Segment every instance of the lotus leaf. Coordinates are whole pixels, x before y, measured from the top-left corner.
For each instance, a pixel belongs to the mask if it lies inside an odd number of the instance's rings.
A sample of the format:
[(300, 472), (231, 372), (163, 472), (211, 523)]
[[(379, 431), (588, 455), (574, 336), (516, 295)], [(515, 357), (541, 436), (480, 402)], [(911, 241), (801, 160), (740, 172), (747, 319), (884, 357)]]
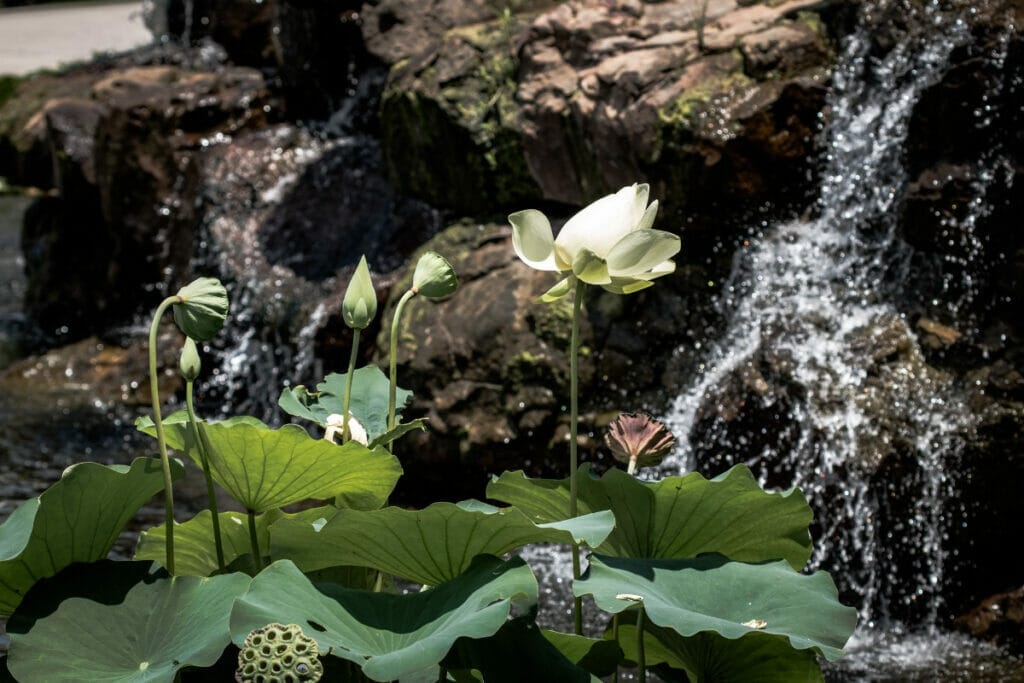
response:
[(322, 592), (309, 581), (290, 560), (277, 561), (254, 578), (247, 593), (237, 600), (231, 616), (231, 634), (236, 644), (241, 644), (251, 630), (271, 622), (294, 623), (317, 640), (320, 651), (361, 665), (364, 674), (375, 681), (390, 681), (438, 665), (459, 638), (485, 638), (494, 634), (506, 623), (514, 603), (536, 604), (538, 584), (528, 566), (519, 557), (505, 562), (490, 556), (479, 556), (464, 574), (426, 591), (402, 595), (372, 592), (321, 584)]

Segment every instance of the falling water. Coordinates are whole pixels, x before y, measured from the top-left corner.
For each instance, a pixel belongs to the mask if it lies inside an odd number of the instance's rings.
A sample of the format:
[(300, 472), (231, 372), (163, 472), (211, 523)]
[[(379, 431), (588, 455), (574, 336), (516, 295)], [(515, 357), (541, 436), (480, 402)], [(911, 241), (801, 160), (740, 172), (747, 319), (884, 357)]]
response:
[[(799, 486), (814, 509), (818, 526), (811, 567), (831, 570), (848, 601), (860, 603), (863, 643), (877, 629), (897, 629), (900, 619), (935, 628), (947, 562), (945, 538), (951, 512), (943, 507), (956, 486), (952, 465), (974, 423), (950, 377), (925, 365), (916, 338), (894, 302), (909, 268), (909, 251), (895, 235), (897, 204), (907, 180), (902, 157), (913, 108), (922, 92), (941, 78), (952, 50), (969, 40), (968, 25), (956, 12), (944, 12), (933, 2), (920, 9), (915, 26), (882, 56), (866, 25), (846, 41), (834, 75), (821, 190), (810, 218), (777, 225), (757, 236), (739, 257), (722, 302), (729, 320), (725, 334), (709, 348), (692, 382), (678, 395), (665, 418), (683, 442), (681, 453), (665, 463), (661, 475), (693, 470), (718, 471), (736, 462), (746, 462), (768, 486)], [(964, 242), (954, 257), (969, 267), (982, 249), (972, 227), (985, 210), (986, 175), (979, 174), (969, 215), (948, 230)], [(773, 427), (743, 428), (732, 423), (754, 404)], [(961, 284), (957, 306), (968, 304), (972, 287)]]

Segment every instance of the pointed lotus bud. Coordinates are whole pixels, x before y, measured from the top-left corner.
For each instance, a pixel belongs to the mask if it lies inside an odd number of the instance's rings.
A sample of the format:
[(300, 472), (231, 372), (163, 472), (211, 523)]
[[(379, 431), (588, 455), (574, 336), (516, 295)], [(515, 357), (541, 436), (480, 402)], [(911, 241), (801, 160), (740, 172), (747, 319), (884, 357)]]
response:
[(639, 467), (655, 466), (660, 463), (665, 456), (671, 452), (675, 445), (675, 438), (664, 424), (643, 413), (622, 413), (611, 424), (604, 441), (616, 459), (628, 465), (628, 472), (633, 475)]
[(178, 302), (174, 304), (174, 318), (177, 325), (187, 336), (199, 341), (208, 341), (219, 332), (225, 322), (228, 309), (228, 298), (226, 290), (218, 279), (205, 277), (197, 279), (177, 292)]
[(426, 252), (420, 258), (415, 269), (413, 279), (413, 291), (429, 298), (441, 298), (449, 295), (457, 290), (457, 279), (453, 268), (445, 258), (435, 252)]
[(345, 324), (352, 329), (364, 329), (371, 323), (377, 312), (377, 300), (376, 295), (365, 256), (362, 256), (346, 290), (342, 305), (342, 313)]
[(201, 372), (201, 362), (197, 347), (194, 341), (191, 337), (186, 337), (181, 353), (179, 361), (179, 367), (182, 377), (188, 382), (194, 382)]

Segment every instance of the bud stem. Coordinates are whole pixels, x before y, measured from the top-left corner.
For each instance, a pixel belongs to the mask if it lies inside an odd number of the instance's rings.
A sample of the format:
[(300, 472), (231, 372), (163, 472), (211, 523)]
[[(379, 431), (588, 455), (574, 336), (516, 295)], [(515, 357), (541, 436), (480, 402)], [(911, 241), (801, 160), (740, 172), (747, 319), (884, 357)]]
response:
[[(574, 293), (573, 311), (570, 348), (570, 511), (570, 517), (576, 517), (578, 513), (577, 495), (578, 443), (578, 370), (579, 328), (584, 290), (584, 283), (577, 278)], [(576, 596), (574, 600), (574, 631), (576, 635), (582, 635), (582, 597)], [(574, 542), (572, 548), (573, 579), (578, 580), (581, 575), (581, 569), (579, 545)]]
[(350, 401), (355, 367), (361, 330), (358, 328), (353, 328), (353, 338), (344, 394), (343, 399), (342, 438), (342, 443), (346, 442), (350, 439), (348, 421), (349, 421)]
[(160, 319), (169, 307), (183, 300), (176, 295), (165, 298), (156, 309), (150, 328), (148, 349), (151, 396), (153, 415), (162, 464), (164, 483), (165, 507), (165, 526), (166, 530), (165, 543), (166, 554), (165, 567), (170, 574), (174, 575), (174, 522), (173, 485), (160, 408), (156, 345)]
[(219, 571), (224, 571), (225, 563), (221, 531), (219, 521), (219, 513), (216, 496), (205, 439), (205, 435), (201, 435), (195, 413), (193, 395), (194, 381), (186, 381), (186, 405), (191, 429), (201, 460), (207, 487), (208, 503), (212, 519), (212, 526)]
[[(397, 304), (394, 313), (390, 332), (389, 377), (388, 432), (396, 428), (397, 374), (397, 353), (399, 322), (404, 306), (416, 293), (415, 289), (410, 289), (401, 298)], [(393, 445), (388, 443), (388, 451), (393, 450)]]

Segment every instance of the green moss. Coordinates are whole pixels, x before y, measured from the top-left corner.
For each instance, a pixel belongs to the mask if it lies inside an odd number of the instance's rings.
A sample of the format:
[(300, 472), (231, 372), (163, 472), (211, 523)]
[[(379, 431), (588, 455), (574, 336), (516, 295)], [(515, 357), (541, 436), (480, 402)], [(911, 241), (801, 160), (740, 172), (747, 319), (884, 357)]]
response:
[(21, 81), (21, 78), (12, 76), (0, 76), (0, 107), (3, 107), (6, 102), (14, 97), (18, 86)]
[(806, 11), (802, 11), (797, 14), (796, 20), (807, 25), (818, 35), (824, 39), (828, 37), (826, 27), (819, 14), (815, 12)]
[(715, 99), (727, 96), (754, 83), (753, 79), (739, 71), (727, 75), (709, 79), (687, 90), (672, 103), (659, 110), (658, 114), (661, 124), (669, 126), (683, 126), (689, 128), (693, 125), (695, 116), (706, 109)]
[[(540, 194), (528, 167), (516, 123), (517, 62), (515, 48), (518, 34), (527, 29), (527, 22), (506, 12), (499, 19), (454, 29), (446, 33), (438, 61), (414, 74), (405, 63), (394, 66), (382, 103), (382, 133), (389, 171), (398, 188), (436, 204), (479, 216), (510, 207)], [(449, 72), (442, 64), (449, 49), (465, 54), (467, 44), (475, 50), (476, 60), (458, 67), (458, 75), (440, 84), (439, 71)]]
[(538, 304), (532, 308), (528, 322), (533, 333), (540, 339), (560, 350), (566, 350), (570, 347), (572, 324), (573, 306), (571, 297), (566, 297), (550, 303)]

